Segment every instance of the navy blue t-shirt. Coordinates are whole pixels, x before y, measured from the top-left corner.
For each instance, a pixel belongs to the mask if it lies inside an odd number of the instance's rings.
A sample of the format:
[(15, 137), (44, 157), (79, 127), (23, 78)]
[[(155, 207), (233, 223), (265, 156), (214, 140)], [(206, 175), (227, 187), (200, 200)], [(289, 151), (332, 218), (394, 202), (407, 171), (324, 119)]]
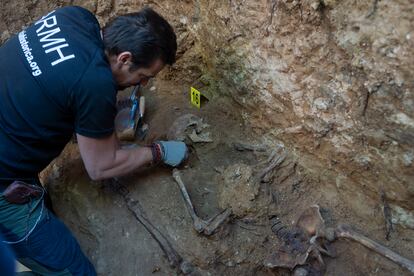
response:
[(99, 24), (93, 14), (81, 7), (64, 7), (51, 12), (12, 38), (0, 47), (0, 179), (9, 178), (34, 178), (59, 154), (75, 132), (84, 136), (98, 138), (111, 135), (114, 130), (114, 119), (116, 111), (116, 85), (108, 62), (105, 55)]

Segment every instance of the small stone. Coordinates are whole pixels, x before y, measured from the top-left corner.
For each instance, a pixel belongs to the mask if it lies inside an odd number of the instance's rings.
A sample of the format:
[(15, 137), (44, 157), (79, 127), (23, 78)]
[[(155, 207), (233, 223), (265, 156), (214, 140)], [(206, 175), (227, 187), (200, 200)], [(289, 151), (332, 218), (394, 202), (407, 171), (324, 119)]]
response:
[(188, 18), (186, 16), (182, 16), (181, 18), (180, 16), (180, 23), (184, 25), (187, 25), (188, 23)]
[(309, 275), (308, 271), (305, 268), (299, 267), (295, 269), (293, 275), (294, 276), (305, 276)]
[(329, 108), (331, 104), (330, 105), (329, 99), (323, 98), (319, 98), (315, 99), (313, 104), (314, 104), (315, 107), (319, 110), (325, 111)]
[(229, 260), (226, 264), (226, 266), (230, 267), (234, 267), (235, 265), (235, 263), (231, 260)]
[(325, 6), (330, 7), (334, 6), (336, 4), (337, 0), (322, 0), (322, 2)]
[(368, 169), (370, 166), (371, 162), (371, 158), (368, 156), (364, 155), (360, 155), (358, 156), (354, 159), (361, 167), (362, 167), (366, 169)]
[(185, 261), (183, 261), (180, 266), (181, 271), (186, 275), (190, 274), (190, 273), (194, 272), (195, 269), (193, 264), (189, 262)]
[(321, 2), (320, 4), (320, 1), (316, 1), (312, 3), (311, 2), (311, 7), (315, 10), (317, 10), (320, 6)]
[(330, 241), (328, 242), (333, 242), (335, 239), (335, 229), (333, 228), (329, 228), (325, 229), (325, 236), (326, 240)]
[(411, 152), (407, 152), (405, 153), (404, 153), (402, 157), (403, 157), (403, 162), (404, 166), (408, 167), (412, 165), (414, 160), (414, 154)]

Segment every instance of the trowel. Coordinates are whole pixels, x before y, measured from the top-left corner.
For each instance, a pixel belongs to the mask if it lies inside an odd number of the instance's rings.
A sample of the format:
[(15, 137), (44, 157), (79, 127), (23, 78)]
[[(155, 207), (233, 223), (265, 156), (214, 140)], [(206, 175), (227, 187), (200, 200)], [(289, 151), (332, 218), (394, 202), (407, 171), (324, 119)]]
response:
[(129, 141), (134, 140), (137, 138), (144, 139), (148, 129), (148, 125), (143, 122), (143, 118), (145, 110), (145, 97), (143, 96), (138, 97), (137, 94), (139, 90), (139, 84), (133, 90), (130, 97), (126, 104), (119, 104), (118, 112), (115, 118), (115, 128), (119, 139)]

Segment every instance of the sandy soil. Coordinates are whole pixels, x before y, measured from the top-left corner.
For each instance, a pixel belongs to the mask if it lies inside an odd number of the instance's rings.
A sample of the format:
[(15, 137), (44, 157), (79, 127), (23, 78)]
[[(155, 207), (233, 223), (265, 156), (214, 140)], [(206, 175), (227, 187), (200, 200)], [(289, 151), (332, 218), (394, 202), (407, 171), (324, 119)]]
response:
[[(148, 217), (169, 239), (178, 252), (206, 275), (289, 275), (288, 269), (269, 270), (262, 265), (265, 257), (282, 246), (270, 229), (268, 217), (275, 214), (287, 225), (291, 225), (303, 210), (314, 204), (319, 204), (327, 224), (346, 223), (408, 258), (414, 259), (414, 240), (412, 231), (396, 224), (389, 240), (385, 239), (385, 225), (379, 191), (384, 188), (392, 205), (412, 211), (412, 146), (413, 128), (404, 124), (404, 116), (413, 117), (412, 68), (412, 3), (408, 1), (115, 1), (90, 0), (27, 1), (5, 0), (0, 15), (0, 43), (55, 7), (71, 4), (79, 4), (95, 12), (102, 23), (117, 14), (135, 10), (144, 4), (151, 4), (171, 21), (177, 31), (179, 44), (178, 59), (174, 69), (163, 75), (171, 81), (157, 81), (154, 91), (146, 91), (148, 107), (145, 119), (151, 126), (145, 145), (156, 139), (164, 139), (169, 128), (180, 115), (190, 113), (200, 116), (210, 127), (213, 143), (192, 145), (192, 154), (186, 167), (180, 168), (198, 214), (206, 219), (229, 205), (234, 210), (231, 218), (216, 234), (208, 238), (195, 233), (177, 186), (168, 168), (149, 169), (121, 179), (127, 185), (132, 197), (139, 200)], [(44, 173), (45, 182), (51, 193), (57, 213), (72, 230), (101, 275), (174, 275), (158, 245), (127, 209), (122, 198), (109, 190), (105, 184), (90, 181), (84, 170), (76, 143), (70, 143), (62, 155)], [(326, 275), (408, 275), (407, 271), (363, 247), (347, 241), (340, 241), (333, 244), (337, 252), (337, 258), (325, 258)], [(183, 84), (200, 78), (206, 70), (213, 77), (212, 86), (226, 83), (229, 90), (216, 92), (220, 99), (213, 99), (200, 110), (190, 107), (188, 97), (189, 87)], [(290, 150), (286, 159), (270, 176), (268, 185), (258, 183), (255, 179), (266, 166), (267, 157), (277, 146), (276, 139), (282, 139)], [(233, 143), (241, 141), (253, 145), (267, 145), (268, 153), (235, 150)], [(403, 214), (394, 214), (394, 218), (410, 220)], [(266, 133), (275, 133), (272, 141), (266, 140)], [(393, 114), (402, 122), (389, 122)], [(224, 95), (232, 95), (238, 103), (227, 99)]]
[[(198, 215), (204, 218), (211, 217), (224, 207), (233, 206), (235, 211), (228, 221), (213, 236), (205, 237), (195, 232), (178, 188), (171, 175), (171, 169), (162, 167), (148, 169), (120, 179), (128, 187), (131, 196), (139, 201), (148, 217), (168, 238), (177, 251), (204, 275), (290, 275), (290, 271), (285, 269), (270, 270), (263, 266), (263, 260), (280, 246), (280, 240), (270, 231), (269, 216), (276, 215), (288, 226), (293, 223), (300, 213), (312, 204), (319, 204), (327, 224), (332, 225), (343, 222), (353, 225), (363, 233), (387, 245), (406, 256), (412, 256), (413, 238), (403, 229), (398, 227), (389, 242), (384, 241), (384, 229), (373, 228), (371, 223), (354, 217), (335, 190), (318, 190), (318, 180), (307, 177), (296, 162), (294, 153), (290, 153), (280, 167), (274, 170), (267, 186), (253, 181), (267, 165), (266, 161), (272, 149), (277, 147), (257, 138), (253, 139), (249, 130), (251, 126), (243, 124), (236, 106), (225, 97), (207, 102), (199, 111), (189, 104), (188, 86), (178, 85), (172, 81), (157, 81), (144, 91), (147, 101), (146, 121), (151, 126), (147, 139), (139, 144), (147, 144), (155, 140), (164, 139), (169, 128), (179, 115), (191, 113), (200, 117), (211, 126), (204, 130), (212, 133), (213, 143), (193, 143), (189, 162), (180, 170)], [(127, 209), (122, 198), (108, 189), (106, 184), (91, 182), (86, 174), (75, 143), (70, 143), (62, 155), (43, 175), (51, 193), (57, 213), (73, 231), (85, 252), (91, 259), (100, 275), (175, 275), (176, 271), (170, 267), (158, 245)], [(356, 244), (344, 240), (333, 244), (338, 254), (336, 258), (324, 258), (327, 266), (325, 275), (408, 275), (406, 271), (382, 257)], [(237, 141), (253, 145), (267, 145), (268, 153), (236, 150), (234, 145)], [(239, 186), (250, 182), (257, 186), (252, 189), (233, 190)], [(233, 186), (228, 183), (232, 175), (240, 177), (241, 182), (234, 181)], [(379, 210), (372, 210), (373, 216), (380, 217), (383, 213)], [(251, 176), (246, 168), (251, 168)]]

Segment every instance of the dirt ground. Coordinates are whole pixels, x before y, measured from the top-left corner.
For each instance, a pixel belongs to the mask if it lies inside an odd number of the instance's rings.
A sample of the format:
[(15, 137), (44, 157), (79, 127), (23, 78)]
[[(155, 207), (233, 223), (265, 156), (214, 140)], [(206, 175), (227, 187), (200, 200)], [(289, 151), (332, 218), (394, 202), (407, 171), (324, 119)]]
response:
[[(297, 219), (301, 212), (313, 204), (319, 204), (326, 223), (332, 225), (342, 222), (352, 225), (362, 233), (406, 256), (413, 256), (414, 240), (408, 231), (397, 227), (388, 242), (384, 238), (384, 227), (378, 228), (376, 222), (382, 219), (382, 209), (371, 210), (374, 222), (361, 220), (353, 215), (334, 188), (319, 186), (318, 180), (310, 178), (297, 162), (294, 153), (289, 152), (283, 163), (271, 173), (267, 184), (256, 180), (266, 166), (271, 150), (280, 147), (253, 135), (250, 126), (242, 121), (236, 105), (225, 97), (210, 100), (198, 110), (189, 104), (189, 87), (170, 81), (157, 81), (149, 86), (144, 92), (147, 102), (145, 121), (149, 124), (150, 130), (145, 141), (136, 143), (145, 145), (155, 140), (165, 139), (168, 130), (178, 116), (190, 113), (198, 116), (209, 125), (203, 132), (211, 132), (213, 143), (192, 143), (190, 161), (180, 169), (197, 213), (204, 218), (209, 218), (230, 205), (234, 212), (225, 224), (212, 236), (206, 237), (196, 233), (177, 185), (172, 178), (172, 169), (164, 167), (150, 168), (120, 179), (128, 188), (131, 197), (139, 201), (148, 218), (167, 238), (184, 259), (192, 263), (202, 275), (291, 275), (288, 269), (268, 269), (263, 264), (265, 258), (280, 247), (280, 242), (270, 228), (269, 219), (271, 215), (278, 216), (282, 222), (289, 226)], [(73, 232), (100, 275), (176, 275), (177, 271), (170, 267), (161, 249), (144, 228), (128, 210), (122, 197), (109, 189), (107, 183), (90, 181), (85, 171), (75, 141), (66, 148), (62, 155), (43, 173), (44, 181), (49, 188), (57, 214)], [(336, 258), (325, 257), (326, 275), (408, 275), (407, 271), (367, 249), (350, 241), (338, 241), (332, 244), (338, 253)], [(239, 151), (234, 144), (239, 142), (251, 145), (265, 145), (267, 151)]]
[[(290, 1), (195, 1), (141, 0), (106, 1), (100, 0), (16, 1), (4, 0), (0, 15), (0, 44), (56, 7), (74, 4), (89, 8), (103, 24), (113, 16), (134, 11), (147, 3), (165, 16), (177, 32), (179, 46), (176, 63), (167, 80), (160, 80), (148, 86), (146, 122), (151, 126), (146, 141), (137, 143), (144, 145), (165, 137), (173, 122), (181, 115), (191, 113), (200, 117), (211, 126), (202, 132), (211, 132), (213, 143), (193, 143), (189, 163), (180, 169), (198, 214), (207, 219), (227, 207), (233, 209), (230, 218), (213, 236), (206, 237), (196, 233), (170, 169), (165, 167), (149, 168), (119, 180), (128, 187), (131, 197), (139, 201), (147, 216), (170, 241), (183, 258), (192, 263), (202, 275), (292, 275), (288, 269), (267, 269), (263, 262), (269, 254), (281, 248), (282, 244), (270, 228), (269, 217), (276, 216), (290, 228), (302, 212), (314, 204), (318, 204), (327, 225), (349, 224), (362, 233), (410, 259), (414, 259), (413, 208), (413, 88), (412, 76), (413, 68), (413, 6), (411, 0), (387, 1), (340, 1), (330, 0)], [(56, 212), (73, 232), (100, 275), (175, 275), (158, 245), (127, 208), (123, 198), (111, 190), (106, 183), (91, 181), (86, 174), (76, 143), (72, 141), (63, 153), (42, 175), (53, 199)], [(324, 257), (326, 268), (325, 275), (410, 275), (406, 270), (360, 245), (347, 241), (337, 241), (332, 244), (337, 252), (336, 258)], [(212, 77), (212, 87), (224, 82), (230, 90), (217, 92), (218, 98), (212, 99), (199, 110), (189, 105), (189, 85), (183, 85), (203, 76)], [(287, 158), (267, 176), (268, 182), (262, 183), (256, 179), (269, 164), (268, 159), (274, 150), (284, 148), (276, 139), (283, 139)], [(387, 241), (385, 234), (384, 205), (380, 198), (381, 189), (388, 195), (396, 224)], [(266, 147), (267, 151), (239, 151), (236, 142)]]

